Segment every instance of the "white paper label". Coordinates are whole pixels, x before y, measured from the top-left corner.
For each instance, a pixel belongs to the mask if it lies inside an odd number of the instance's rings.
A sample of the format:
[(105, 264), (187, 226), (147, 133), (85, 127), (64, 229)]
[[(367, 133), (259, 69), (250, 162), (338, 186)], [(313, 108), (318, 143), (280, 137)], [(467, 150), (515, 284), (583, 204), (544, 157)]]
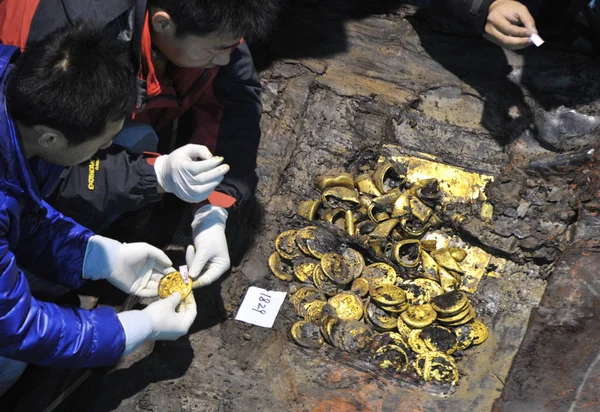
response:
[(179, 267), (179, 271), (181, 275), (181, 276), (187, 285), (190, 281), (189, 277), (189, 273), (187, 265), (184, 265)]
[(247, 292), (237, 313), (235, 320), (237, 320), (267, 328), (271, 328), (279, 311), (287, 293), (286, 292), (270, 291), (255, 287), (250, 287)]
[(534, 33), (530, 36), (530, 39), (535, 46), (538, 47), (542, 45), (545, 42), (538, 34)]

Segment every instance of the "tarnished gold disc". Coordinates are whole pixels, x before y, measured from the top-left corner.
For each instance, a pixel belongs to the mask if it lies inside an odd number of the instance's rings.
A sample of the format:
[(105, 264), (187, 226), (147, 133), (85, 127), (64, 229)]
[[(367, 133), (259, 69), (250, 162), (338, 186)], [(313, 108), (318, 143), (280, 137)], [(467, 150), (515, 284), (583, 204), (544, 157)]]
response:
[(278, 253), (284, 258), (291, 260), (298, 257), (302, 256), (302, 254), (298, 247), (296, 243), (297, 230), (288, 230), (283, 232), (276, 238), (275, 243), (275, 247)]
[(161, 279), (158, 286), (158, 294), (160, 298), (165, 298), (176, 292), (180, 293), (182, 302), (189, 294), (192, 290), (192, 286), (193, 282), (191, 280), (187, 284), (182, 277), (179, 271), (175, 271), (168, 274)]
[(362, 277), (370, 282), (371, 287), (376, 287), (384, 285), (391, 285), (395, 284), (397, 275), (395, 269), (389, 265), (384, 263), (378, 262), (379, 263), (374, 263), (365, 267), (363, 271)]
[(447, 316), (443, 316), (438, 313), (438, 316), (437, 321), (441, 323), (450, 324), (452, 324), (460, 321), (467, 317), (471, 312), (472, 308), (470, 304), (468, 304), (464, 306), (464, 308), (460, 312), (453, 315)]
[(345, 285), (352, 282), (355, 279), (359, 277), (362, 272), (365, 265), (362, 255), (358, 252), (352, 249), (346, 249), (342, 254), (336, 253), (326, 253), (321, 259), (321, 267), (326, 276), (338, 285)]
[(365, 279), (361, 277), (362, 278), (355, 279), (352, 284), (351, 289), (351, 291), (360, 297), (366, 297), (369, 292), (369, 282)]
[(305, 314), (304, 316), (305, 320), (314, 322), (320, 324), (324, 316), (323, 311), (323, 307), (328, 303), (323, 300), (315, 300), (304, 304), (303, 306)]
[(388, 306), (391, 305), (397, 305), (406, 302), (406, 293), (399, 287), (395, 285), (383, 285), (375, 287), (371, 290), (371, 294), (372, 300), (379, 304)]
[(286, 281), (291, 282), (293, 279), (293, 268), (288, 264), (282, 261), (281, 257), (278, 252), (273, 252), (269, 258), (268, 264), (273, 274), (280, 279)]
[(349, 292), (345, 292), (334, 296), (329, 299), (328, 302), (335, 310), (339, 318), (344, 321), (359, 320), (362, 318), (363, 312), (363, 307), (361, 299), (354, 294)]
[(458, 350), (458, 340), (456, 335), (451, 330), (441, 326), (430, 326), (423, 329), (420, 335), (429, 350), (440, 352), (451, 355)]
[(433, 381), (454, 385), (458, 382), (459, 374), (454, 359), (450, 356), (440, 352), (426, 352), (418, 355), (414, 362), (415, 372), (426, 381)]
[(473, 342), (475, 335), (471, 324), (464, 324), (466, 325), (459, 326), (454, 329), (454, 332), (457, 338), (458, 342), (458, 346), (460, 350), (464, 350), (468, 348)]
[(327, 277), (319, 264), (315, 268), (313, 275), (313, 281), (316, 287), (328, 296), (332, 296), (338, 294), (344, 290)]
[(365, 311), (366, 318), (377, 330), (382, 331), (388, 331), (396, 329), (397, 325), (397, 317), (384, 311), (373, 302), (369, 302), (366, 306)]
[(412, 306), (410, 307), (400, 315), (402, 319), (405, 323), (411, 327), (416, 328), (423, 328), (429, 325), (435, 321), (437, 314), (430, 304), (424, 304), (422, 305)]
[(414, 352), (418, 354), (424, 353), (429, 351), (424, 341), (421, 336), (421, 329), (412, 329), (408, 337), (408, 344), (412, 350)]
[(354, 321), (345, 322), (341, 327), (336, 330), (336, 335), (335, 340), (339, 348), (348, 352), (357, 352), (363, 350), (370, 344), (373, 333), (373, 328), (369, 325), (357, 320), (352, 320)]
[(398, 372), (406, 371), (409, 365), (409, 360), (408, 355), (402, 347), (391, 344), (380, 347), (373, 356), (374, 361), (378, 364), (380, 368)]
[(305, 283), (312, 283), (312, 277), (316, 267), (319, 264), (318, 261), (309, 259), (302, 259), (294, 261), (293, 268), (294, 274), (299, 281)]
[(298, 321), (292, 326), (291, 331), (292, 336), (296, 342), (301, 346), (308, 348), (315, 349), (319, 348), (323, 346), (324, 342), (322, 335), (321, 335), (319, 326), (316, 323), (308, 321)]
[(476, 316), (476, 314), (475, 309), (471, 306), (466, 316), (459, 320), (452, 322), (445, 322), (445, 326), (447, 326), (454, 327), (463, 325), (473, 320)]
[(413, 329), (408, 326), (402, 319), (401, 317), (398, 317), (397, 328), (398, 328), (398, 332), (402, 337), (405, 341), (407, 341)]
[(489, 334), (488, 329), (481, 321), (477, 320), (476, 320), (472, 322), (471, 326), (473, 330), (474, 337), (473, 342), (474, 345), (478, 345), (484, 342), (487, 338)]
[(438, 313), (440, 317), (448, 317), (456, 314), (462, 312), (469, 302), (467, 295), (462, 291), (454, 291), (442, 294), (431, 299), (431, 305)]
[(312, 255), (306, 244), (306, 239), (314, 239), (315, 235), (316, 226), (308, 226), (297, 230), (296, 235), (296, 243), (298, 247), (305, 255), (310, 256)]

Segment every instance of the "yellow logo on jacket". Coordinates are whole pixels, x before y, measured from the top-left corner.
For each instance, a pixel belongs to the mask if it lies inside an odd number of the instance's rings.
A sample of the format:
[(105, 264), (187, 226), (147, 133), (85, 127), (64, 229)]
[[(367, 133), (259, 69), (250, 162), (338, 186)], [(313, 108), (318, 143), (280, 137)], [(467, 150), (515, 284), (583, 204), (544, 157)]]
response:
[(95, 173), (99, 168), (100, 160), (98, 159), (91, 159), (89, 162), (88, 186), (88, 190), (93, 191), (95, 188), (94, 184), (95, 182)]

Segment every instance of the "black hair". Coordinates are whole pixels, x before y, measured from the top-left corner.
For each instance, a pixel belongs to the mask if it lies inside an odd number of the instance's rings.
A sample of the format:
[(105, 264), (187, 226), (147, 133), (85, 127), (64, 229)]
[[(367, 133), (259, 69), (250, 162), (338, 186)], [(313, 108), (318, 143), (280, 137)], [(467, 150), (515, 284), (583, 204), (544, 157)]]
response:
[(121, 120), (132, 113), (136, 99), (137, 84), (129, 53), (118, 41), (115, 37), (81, 23), (72, 27), (61, 29), (49, 35), (39, 42), (28, 47), (18, 59), (7, 81), (6, 92), (7, 107), (12, 118), (28, 126), (42, 125), (54, 128), (64, 134), (70, 145), (77, 145), (100, 135), (105, 129), (107, 122)]
[(264, 38), (269, 32), (278, 12), (280, 0), (151, 0), (149, 5), (165, 10), (170, 16), (177, 28), (176, 36), (180, 37), (191, 35), (203, 36), (210, 33), (231, 34), (236, 37), (244, 37), (249, 40), (259, 40)]

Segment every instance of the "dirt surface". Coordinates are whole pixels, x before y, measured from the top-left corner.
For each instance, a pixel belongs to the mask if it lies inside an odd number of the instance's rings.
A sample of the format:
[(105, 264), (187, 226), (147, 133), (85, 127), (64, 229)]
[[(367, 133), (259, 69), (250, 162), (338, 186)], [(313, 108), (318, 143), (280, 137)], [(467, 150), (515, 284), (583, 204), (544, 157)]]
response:
[[(556, 152), (583, 149), (595, 141), (599, 71), (596, 58), (586, 50), (569, 50), (550, 44), (518, 54), (504, 51), (480, 39), (461, 36), (439, 16), (413, 6), (384, 5), (374, 16), (360, 9), (335, 8), (328, 2), (297, 2), (283, 13), (281, 27), (268, 45), (254, 46), (264, 89), (263, 135), (257, 169), (260, 178), (257, 208), (245, 215), (231, 237), (233, 253), (239, 255), (245, 243), (254, 240), (250, 249), (221, 283), (196, 292), (199, 316), (189, 336), (174, 342), (150, 343), (124, 359), (114, 370), (97, 371), (60, 409), (100, 411), (214, 411), (283, 410), (306, 411), (489, 410), (502, 391), (514, 357), (526, 331), (531, 310), (539, 304), (549, 274), (571, 240), (580, 204), (573, 174), (562, 174)], [(304, 224), (293, 214), (300, 200), (317, 197), (313, 179), (323, 172), (349, 170), (360, 155), (427, 153), (446, 163), (497, 176), (486, 192), (496, 211), (491, 225), (479, 220), (477, 210), (458, 210), (469, 218), (453, 227), (464, 239), (508, 260), (506, 267), (483, 279), (472, 300), (481, 319), (490, 327), (490, 338), (458, 361), (462, 380), (456, 389), (417, 384), (414, 377), (387, 378), (371, 366), (327, 348), (317, 351), (300, 348), (292, 342), (288, 330), (297, 317), (286, 301), (272, 329), (263, 329), (232, 320), (247, 288), (252, 285), (283, 291), (289, 286), (271, 276), (266, 262), (278, 232)], [(190, 215), (167, 202), (151, 212), (135, 216), (141, 229), (130, 237), (141, 237), (159, 226), (170, 228), (170, 235), (156, 228), (153, 243), (163, 245), (181, 263)], [(575, 108), (588, 117), (578, 122), (566, 108)], [(583, 151), (578, 162), (590, 161)], [(249, 227), (257, 228), (253, 237), (248, 234)], [(178, 216), (167, 222), (164, 216)]]

